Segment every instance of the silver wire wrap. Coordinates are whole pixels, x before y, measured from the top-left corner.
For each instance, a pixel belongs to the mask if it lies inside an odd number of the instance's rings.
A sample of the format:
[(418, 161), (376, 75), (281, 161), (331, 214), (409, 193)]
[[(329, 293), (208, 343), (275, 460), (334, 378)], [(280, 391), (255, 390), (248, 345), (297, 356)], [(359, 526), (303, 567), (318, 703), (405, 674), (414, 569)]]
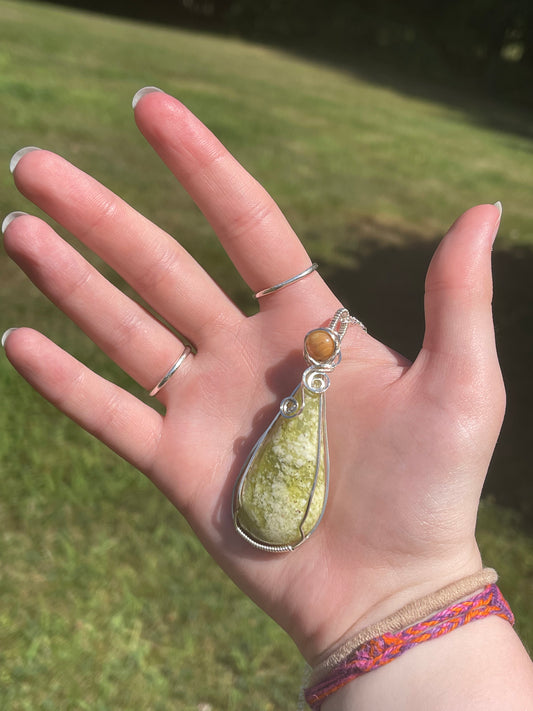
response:
[[(341, 361), (341, 342), (349, 326), (358, 325), (366, 332), (366, 327), (356, 318), (350, 315), (347, 309), (341, 307), (335, 314), (327, 327), (313, 330), (326, 331), (334, 341), (335, 347), (333, 354), (325, 361), (315, 360), (307, 350), (306, 343), (307, 335), (304, 341), (304, 357), (309, 367), (303, 372), (300, 383), (292, 393), (281, 401), (278, 412), (268, 427), (256, 443), (244, 464), (235, 485), (233, 497), (232, 514), (234, 525), (240, 536), (257, 549), (272, 553), (283, 553), (292, 551), (306, 541), (320, 524), (326, 505), (329, 486), (329, 453), (325, 409), (325, 393), (330, 385), (329, 375)], [(298, 417), (303, 411), (307, 392), (320, 396), (318, 421), (316, 467), (312, 486), (307, 501), (306, 508), (299, 522), (300, 540), (285, 544), (273, 544), (255, 537), (243, 528), (239, 520), (239, 514), (246, 477), (255, 458), (267, 436), (280, 416), (286, 419)], [(324, 498), (321, 512), (312, 528), (305, 533), (304, 528), (311, 506), (318, 482), (322, 452), (324, 456)], [(297, 397), (298, 392), (301, 402)]]
[(325, 362), (315, 360), (304, 346), (304, 357), (309, 366), (302, 375), (302, 400), (300, 406), (293, 395), (283, 399), (279, 408), (282, 416), (288, 419), (299, 416), (304, 408), (306, 390), (314, 394), (321, 394), (326, 392), (330, 385), (329, 373), (333, 371), (341, 361), (340, 344), (350, 324), (359, 325), (366, 332), (366, 328), (359, 319), (350, 315), (347, 309), (341, 308), (334, 315), (328, 327), (321, 329), (331, 336), (335, 344), (335, 350), (332, 356)]
[[(272, 544), (255, 538), (242, 528), (238, 519), (241, 497), (243, 491), (246, 473), (250, 465), (277, 419), (277, 415), (256, 443), (249, 455), (242, 469), (234, 489), (232, 511), (234, 526), (241, 537), (254, 547), (265, 552), (276, 553), (283, 553), (290, 552), (305, 542), (319, 525), (323, 515), (328, 495), (329, 479), (329, 454), (327, 438), (327, 429), (325, 419), (325, 401), (321, 396), (319, 407), (319, 429), (317, 435), (317, 462), (312, 489), (309, 495), (305, 511), (299, 525), (301, 539), (293, 544)], [(312, 529), (306, 534), (303, 530), (311, 505), (319, 475), (319, 460), (322, 447), (324, 447), (325, 460), (324, 464), (325, 482), (324, 503), (319, 517)], [(293, 401), (297, 403), (295, 396), (298, 390), (302, 389), (302, 399), (304, 395), (302, 385), (300, 383), (289, 397), (285, 398), (280, 407), (279, 412), (283, 417), (287, 417), (282, 410), (284, 402)], [(293, 415), (298, 416), (301, 409)]]
[(165, 385), (168, 381), (175, 373), (179, 368), (191, 352), (190, 346), (186, 345), (183, 351), (180, 356), (172, 366), (169, 370), (157, 384), (149, 393), (150, 396), (155, 396)]
[(318, 263), (312, 263), (309, 267), (300, 273), (295, 276), (283, 281), (276, 285), (262, 290), (255, 294), (255, 298), (259, 299), (261, 297), (265, 295), (273, 293), (292, 284), (310, 274), (318, 268)]
[(328, 329), (334, 330), (340, 322), (338, 333), (339, 340), (342, 340), (347, 330), (349, 325), (357, 325), (367, 332), (366, 326), (358, 319), (350, 314), (346, 308), (340, 308), (335, 314), (332, 320), (328, 326)]

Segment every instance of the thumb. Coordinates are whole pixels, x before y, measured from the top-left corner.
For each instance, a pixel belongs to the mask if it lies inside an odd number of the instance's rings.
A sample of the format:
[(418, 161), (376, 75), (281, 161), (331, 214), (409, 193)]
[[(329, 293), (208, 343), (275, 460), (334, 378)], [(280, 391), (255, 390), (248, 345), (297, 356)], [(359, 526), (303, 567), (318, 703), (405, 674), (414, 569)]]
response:
[(482, 386), (495, 385), (500, 377), (495, 345), (491, 303), (492, 297), (491, 251), (501, 218), (501, 204), (495, 205), (480, 205), (469, 210), (458, 219), (441, 242), (431, 262), (426, 278), (425, 309), (426, 327), (422, 351), (419, 357), (423, 362), (426, 375), (432, 372), (438, 382), (445, 388), (456, 383), (460, 386), (465, 384)]

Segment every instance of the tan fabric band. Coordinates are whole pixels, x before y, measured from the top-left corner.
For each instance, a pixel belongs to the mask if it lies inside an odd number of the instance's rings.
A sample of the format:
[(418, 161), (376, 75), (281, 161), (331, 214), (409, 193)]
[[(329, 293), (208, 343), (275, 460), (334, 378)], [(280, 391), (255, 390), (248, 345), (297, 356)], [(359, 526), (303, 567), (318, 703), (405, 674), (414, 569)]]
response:
[(344, 661), (353, 651), (366, 642), (387, 632), (397, 632), (425, 619), (454, 603), (497, 581), (498, 576), (495, 570), (490, 568), (484, 568), (479, 572), (464, 578), (420, 599), (406, 605), (396, 612), (380, 621), (363, 629), (347, 641), (343, 643), (323, 661), (313, 668), (310, 680), (310, 685), (317, 683), (331, 670)]

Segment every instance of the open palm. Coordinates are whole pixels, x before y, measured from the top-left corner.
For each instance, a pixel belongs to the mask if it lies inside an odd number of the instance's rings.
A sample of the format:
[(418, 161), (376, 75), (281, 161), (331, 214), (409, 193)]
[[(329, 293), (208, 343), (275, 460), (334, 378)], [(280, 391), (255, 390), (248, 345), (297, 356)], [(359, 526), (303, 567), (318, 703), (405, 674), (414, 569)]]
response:
[[(308, 659), (313, 660), (354, 625), (372, 622), (410, 599), (477, 570), (481, 565), (473, 533), (480, 492), (503, 416), (504, 394), (494, 346), (491, 312), (490, 251), (501, 213), (492, 204), (473, 208), (457, 221), (441, 244), (429, 269), (426, 292), (426, 331), (421, 351), (413, 365), (356, 327), (349, 328), (342, 345), (343, 361), (332, 375), (327, 399), (331, 470), (330, 496), (323, 521), (309, 541), (290, 554), (270, 554), (255, 550), (235, 533), (231, 513), (232, 488), (246, 455), (274, 415), (280, 401), (297, 385), (305, 367), (301, 346), (306, 331), (327, 324), (340, 304), (317, 273), (261, 300), (261, 312), (246, 318), (184, 249), (177, 242), (91, 178), (51, 152), (36, 150), (21, 156), (14, 173), (18, 189), (118, 271), (153, 309), (197, 348), (158, 395), (167, 410), (163, 416), (127, 392), (99, 377), (35, 331), (19, 328), (6, 341), (7, 356), (24, 377), (51, 402), (149, 476), (186, 517), (208, 550), (237, 583), (290, 633)], [(310, 261), (301, 243), (267, 194), (182, 104), (160, 91), (142, 96), (134, 114), (142, 132), (205, 214), (243, 278), (254, 291), (279, 283), (305, 269)], [(97, 344), (142, 386), (150, 390), (183, 350), (175, 335), (136, 303), (117, 290), (39, 218), (22, 215), (8, 225), (5, 236), (6, 250), (43, 292), (83, 328)]]

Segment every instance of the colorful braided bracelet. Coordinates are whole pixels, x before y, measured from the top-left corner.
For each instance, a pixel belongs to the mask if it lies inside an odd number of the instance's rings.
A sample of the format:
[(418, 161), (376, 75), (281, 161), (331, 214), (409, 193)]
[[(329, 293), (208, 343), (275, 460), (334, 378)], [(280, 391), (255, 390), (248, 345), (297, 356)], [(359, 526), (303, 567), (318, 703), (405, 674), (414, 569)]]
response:
[(382, 634), (362, 644), (327, 675), (324, 679), (305, 690), (305, 700), (313, 711), (319, 711), (323, 702), (331, 695), (353, 680), (366, 673), (387, 664), (414, 646), (446, 634), (470, 622), (493, 615), (497, 615), (514, 625), (514, 616), (496, 584), (489, 584), (479, 593), (469, 599), (460, 601), (424, 620), (397, 632)]

